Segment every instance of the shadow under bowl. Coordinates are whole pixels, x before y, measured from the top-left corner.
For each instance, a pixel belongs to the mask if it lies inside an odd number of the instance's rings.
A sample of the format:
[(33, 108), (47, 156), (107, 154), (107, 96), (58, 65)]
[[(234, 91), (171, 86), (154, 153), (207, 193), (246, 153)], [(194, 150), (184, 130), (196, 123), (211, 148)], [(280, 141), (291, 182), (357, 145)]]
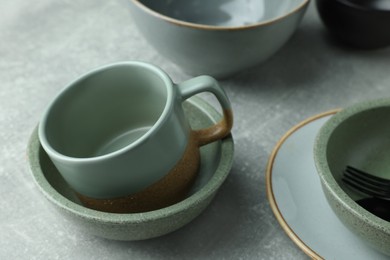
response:
[(314, 156), (317, 170), (321, 180), (323, 190), (330, 205), (337, 216), (349, 229), (373, 247), (386, 254), (390, 255), (390, 222), (380, 218), (358, 205), (355, 201), (369, 196), (355, 191), (344, 184), (341, 180), (344, 169), (349, 165), (390, 180), (390, 99), (379, 99), (360, 103), (342, 110), (330, 119), (321, 129), (317, 137), (314, 149)]
[(318, 12), (324, 24), (332, 35), (338, 40), (346, 45), (356, 48), (365, 49), (373, 49), (382, 48), (390, 45), (390, 15), (390, 1), (386, 0), (316, 0), (316, 4)]
[[(38, 138), (37, 129), (35, 129), (30, 139), (28, 147), (28, 156), (31, 172), (38, 188), (59, 213), (81, 231), (100, 237), (116, 240), (142, 240), (160, 236), (176, 230), (188, 223), (200, 214), (209, 204), (228, 175), (233, 162), (234, 144), (231, 135), (224, 139), (204, 146), (200, 148), (201, 158), (201, 164), (198, 176), (187, 198), (173, 205), (158, 210), (139, 213), (111, 213), (94, 210), (83, 206), (73, 191), (61, 176), (41, 146)], [(216, 123), (221, 119), (221, 115), (210, 105), (196, 96), (183, 103), (186, 115), (193, 129), (200, 129)]]
[(270, 0), (220, 0), (210, 1), (205, 4), (198, 0), (176, 0), (166, 1), (144, 0), (130, 0), (130, 11), (137, 26), (140, 31), (148, 41), (160, 54), (174, 63), (181, 69), (191, 75), (207, 74), (217, 78), (224, 78), (245, 69), (263, 62), (275, 53), (285, 44), (295, 31), (303, 16), (310, 0), (282, 0), (278, 1)]

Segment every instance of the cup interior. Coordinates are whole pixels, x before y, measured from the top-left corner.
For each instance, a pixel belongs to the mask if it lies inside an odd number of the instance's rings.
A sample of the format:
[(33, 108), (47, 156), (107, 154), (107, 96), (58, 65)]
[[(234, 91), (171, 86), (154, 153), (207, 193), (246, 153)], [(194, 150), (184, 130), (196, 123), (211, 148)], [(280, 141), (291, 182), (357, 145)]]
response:
[(149, 131), (162, 115), (164, 110), (168, 103), (169, 95), (169, 89), (166, 82), (151, 69), (140, 66), (123, 65), (102, 69), (86, 76), (74, 83), (60, 94), (51, 105), (50, 109), (45, 117), (44, 132), (48, 142), (54, 150), (66, 156), (80, 158), (88, 158), (107, 154), (120, 149), (132, 143)]
[(199, 0), (163, 0), (159, 1), (153, 0), (135, 0), (154, 11), (163, 15), (182, 21), (198, 24), (217, 26), (244, 26), (268, 21), (284, 15), (292, 11), (305, 1), (303, 0), (281, 0), (277, 1), (273, 0), (216, 0), (204, 2)]
[(343, 190), (354, 200), (360, 199), (367, 196), (349, 188), (341, 180), (343, 171), (347, 165), (363, 170), (371, 174), (384, 178), (390, 179), (390, 111), (390, 106), (385, 107), (377, 107), (362, 111), (351, 116), (342, 121), (332, 132), (328, 140), (326, 153), (327, 161), (330, 171), (335, 179)]

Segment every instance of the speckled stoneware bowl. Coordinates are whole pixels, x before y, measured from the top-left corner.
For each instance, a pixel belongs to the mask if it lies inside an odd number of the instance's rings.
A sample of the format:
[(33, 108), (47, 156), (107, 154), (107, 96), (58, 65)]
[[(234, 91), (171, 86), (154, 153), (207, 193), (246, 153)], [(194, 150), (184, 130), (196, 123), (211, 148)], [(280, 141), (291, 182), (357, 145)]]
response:
[(191, 75), (200, 75), (205, 74), (220, 78), (226, 77), (265, 61), (280, 49), (288, 40), (296, 30), (307, 8), (309, 0), (215, 0), (211, 1), (189, 0), (129, 0), (131, 13), (138, 28), (152, 46), (162, 55), (173, 62), (182, 70)]
[[(151, 238), (163, 235), (178, 229), (192, 220), (202, 212), (210, 202), (228, 175), (232, 165), (234, 145), (231, 135), (221, 141), (211, 143), (200, 148), (201, 158), (201, 163), (198, 176), (187, 198), (173, 205), (158, 210), (139, 213), (127, 213), (123, 214), (102, 212), (90, 209), (83, 206), (56, 169), (41, 146), (35, 129), (31, 137), (28, 148), (28, 155), (31, 171), (38, 188), (59, 213), (84, 232), (108, 239), (121, 240), (139, 240)], [(200, 129), (216, 123), (221, 119), (220, 114), (210, 105), (201, 99), (193, 96), (183, 104), (185, 112), (193, 129)]]
[(368, 196), (357, 192), (345, 185), (341, 180), (343, 171), (347, 165), (352, 166), (384, 178), (390, 179), (390, 99), (381, 99), (360, 103), (347, 108), (336, 114), (323, 126), (318, 135), (314, 149), (314, 155), (317, 169), (322, 183), (322, 187), (328, 201), (333, 210), (339, 218), (348, 228), (375, 248), (384, 253), (390, 255), (390, 223), (376, 216), (358, 205), (355, 201)]

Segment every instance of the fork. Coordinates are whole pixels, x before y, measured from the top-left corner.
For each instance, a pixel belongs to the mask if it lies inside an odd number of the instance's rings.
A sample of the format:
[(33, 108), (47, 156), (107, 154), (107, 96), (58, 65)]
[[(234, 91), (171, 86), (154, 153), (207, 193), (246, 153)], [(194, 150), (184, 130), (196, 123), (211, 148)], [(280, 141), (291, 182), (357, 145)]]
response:
[(355, 168), (351, 166), (347, 166), (342, 177), (342, 181), (343, 181), (348, 185), (353, 188), (368, 195), (381, 199), (390, 200), (390, 180), (379, 177), (373, 175), (363, 171)]

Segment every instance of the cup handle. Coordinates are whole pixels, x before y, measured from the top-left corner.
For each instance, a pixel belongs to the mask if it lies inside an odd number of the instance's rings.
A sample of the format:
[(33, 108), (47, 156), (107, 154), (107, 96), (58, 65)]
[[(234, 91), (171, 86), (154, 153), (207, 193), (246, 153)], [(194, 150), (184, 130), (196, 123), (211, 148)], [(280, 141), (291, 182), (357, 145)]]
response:
[(207, 144), (223, 138), (227, 136), (230, 132), (232, 128), (233, 124), (233, 115), (230, 102), (226, 94), (215, 79), (209, 76), (199, 76), (178, 84), (177, 85), (178, 89), (183, 99), (184, 100), (196, 94), (203, 92), (210, 92), (215, 95), (221, 106), (223, 111), (223, 118), (220, 122), (210, 127), (203, 129), (197, 130), (193, 130), (197, 138), (199, 146)]

